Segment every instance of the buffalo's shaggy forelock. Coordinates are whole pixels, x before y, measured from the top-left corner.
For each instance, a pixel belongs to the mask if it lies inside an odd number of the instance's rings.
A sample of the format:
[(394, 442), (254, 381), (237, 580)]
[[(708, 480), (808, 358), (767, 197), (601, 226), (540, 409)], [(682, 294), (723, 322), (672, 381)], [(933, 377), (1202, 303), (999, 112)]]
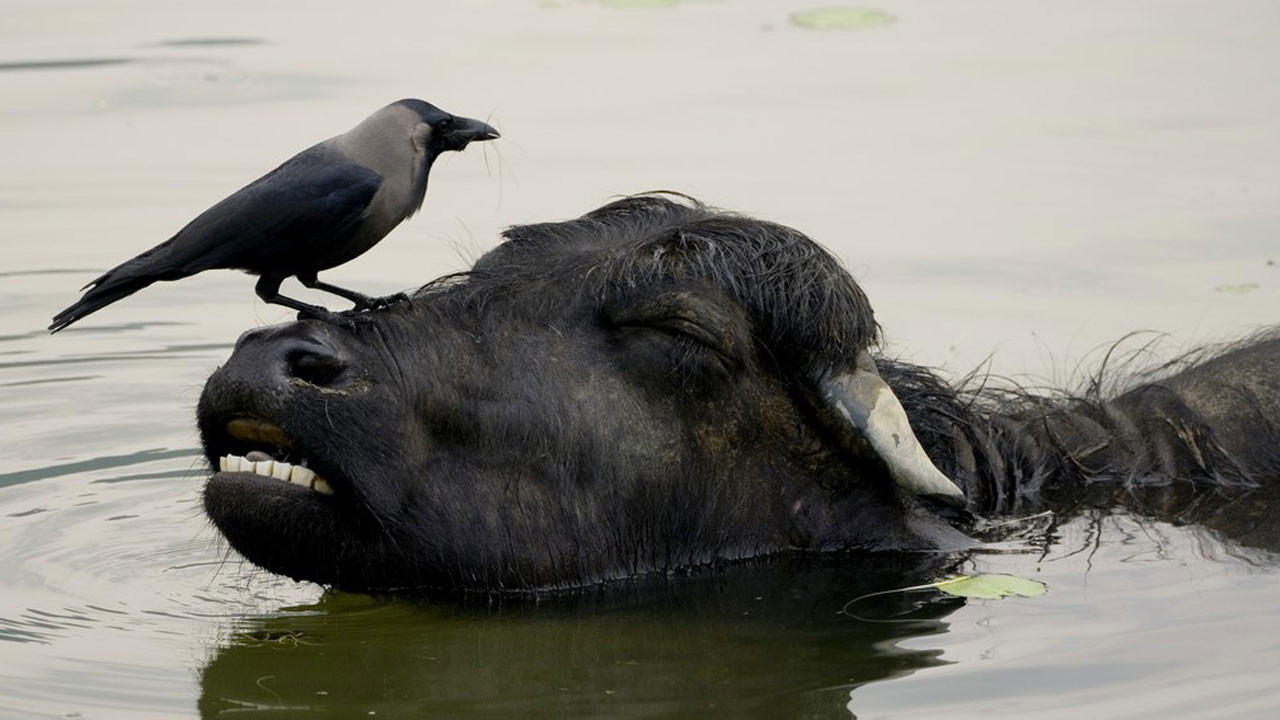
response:
[[(531, 305), (529, 312), (552, 317), (558, 307), (574, 304), (565, 295), (584, 296), (603, 308), (693, 283), (722, 290), (748, 313), (753, 338), (794, 375), (819, 368), (845, 365), (857, 352), (878, 342), (879, 330), (866, 295), (833, 256), (805, 235), (791, 228), (715, 209), (688, 198), (679, 203), (660, 193), (622, 198), (574, 220), (511, 227), (503, 234), (507, 242), (479, 260), (471, 271), (445, 280), (448, 286), (462, 279), (477, 293), (476, 306), (483, 306), (487, 295), (510, 287), (526, 291), (552, 282), (543, 297), (548, 306)], [(433, 285), (428, 285), (419, 295), (430, 295)], [(558, 284), (571, 277), (574, 285)]]

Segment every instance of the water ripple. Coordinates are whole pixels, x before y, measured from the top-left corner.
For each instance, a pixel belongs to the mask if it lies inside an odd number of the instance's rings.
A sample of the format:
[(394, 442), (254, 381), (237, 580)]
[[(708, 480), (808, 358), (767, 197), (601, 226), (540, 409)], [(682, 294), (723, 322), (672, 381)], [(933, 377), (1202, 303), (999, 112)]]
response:
[[(124, 455), (99, 457), (68, 463), (45, 466), (28, 470), (0, 474), (0, 488), (29, 482), (96, 470), (124, 467), (141, 463), (176, 458), (199, 458), (202, 452), (197, 448), (166, 449), (162, 448), (138, 451)], [(169, 477), (170, 473), (159, 473), (148, 477)], [(122, 480), (117, 477), (116, 482)]]
[(122, 57), (107, 57), (103, 58), (75, 58), (0, 62), (0, 72), (79, 69), (84, 68), (119, 65), (136, 62), (136, 58)]

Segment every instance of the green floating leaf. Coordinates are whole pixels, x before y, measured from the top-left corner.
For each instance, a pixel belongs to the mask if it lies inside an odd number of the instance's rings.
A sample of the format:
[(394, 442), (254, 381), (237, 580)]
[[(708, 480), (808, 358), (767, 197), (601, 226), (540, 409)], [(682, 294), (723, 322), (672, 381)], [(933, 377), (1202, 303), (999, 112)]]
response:
[(1214, 288), (1216, 292), (1228, 294), (1239, 295), (1247, 294), (1256, 290), (1260, 287), (1257, 283), (1241, 283), (1239, 284), (1228, 284), (1220, 285)]
[(886, 26), (896, 21), (895, 17), (885, 12), (873, 9), (849, 7), (827, 7), (800, 11), (790, 14), (790, 23), (801, 28), (813, 30), (858, 30)]
[(930, 584), (935, 588), (948, 594), (960, 597), (980, 599), (998, 599), (1011, 595), (1033, 598), (1044, 594), (1047, 590), (1047, 585), (1042, 582), (1005, 574), (983, 574), (974, 576), (958, 576)]
[(843, 606), (840, 612), (856, 619), (866, 622), (912, 622), (908, 619), (874, 619), (864, 618), (849, 611), (852, 606), (863, 599), (895, 593), (936, 589), (952, 596), (975, 599), (999, 599), (1012, 595), (1031, 598), (1038, 597), (1047, 592), (1047, 584), (1006, 574), (983, 574), (974, 576), (957, 576), (931, 583), (869, 593), (850, 600)]

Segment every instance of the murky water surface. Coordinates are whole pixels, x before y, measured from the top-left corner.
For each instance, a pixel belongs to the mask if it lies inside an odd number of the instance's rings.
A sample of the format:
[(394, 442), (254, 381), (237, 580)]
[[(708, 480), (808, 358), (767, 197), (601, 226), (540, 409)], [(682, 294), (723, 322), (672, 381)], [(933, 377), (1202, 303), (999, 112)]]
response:
[(151, 288), (52, 338), (42, 328), (98, 272), (166, 237), (197, 212), (303, 147), (401, 96), (421, 96), (462, 114), (492, 118), (505, 139), (438, 163), (423, 214), (329, 279), (374, 293), (397, 291), (467, 265), (510, 223), (571, 217), (621, 193), (666, 187), (802, 228), (841, 255), (869, 292), (895, 353), (961, 374), (993, 353), (996, 371), (1065, 383), (1096, 360), (1095, 348), (1137, 328), (1169, 333), (1160, 353), (1238, 336), (1277, 320), (1280, 306), (1280, 11), (1273, 2), (1159, 3), (892, 2), (831, 13), (829, 3), (755, 0), (691, 2), (465, 1), (327, 4), (8, 1), (0, 32), (0, 426), (0, 717), (371, 717), (1274, 717), (1279, 708), (1280, 577), (1273, 548), (1247, 548), (1206, 531), (1117, 514), (1077, 519), (966, 561), (960, 569), (1009, 572), (1046, 581), (1051, 591), (1039, 599), (971, 603), (920, 592), (861, 601), (856, 619), (840, 608), (863, 593), (924, 582), (947, 570), (931, 558), (849, 560), (755, 567), (578, 600), (479, 609), (328, 593), (254, 570), (219, 543), (196, 500), (204, 474), (192, 413), (204, 377), (225, 358), (242, 330), (289, 317), (253, 299), (251, 279), (224, 271)]

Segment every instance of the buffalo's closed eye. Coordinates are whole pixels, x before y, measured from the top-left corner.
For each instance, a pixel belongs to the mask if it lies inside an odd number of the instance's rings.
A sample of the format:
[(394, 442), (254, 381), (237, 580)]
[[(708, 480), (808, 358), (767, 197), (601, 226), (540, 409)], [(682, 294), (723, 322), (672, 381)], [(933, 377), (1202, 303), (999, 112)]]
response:
[(729, 379), (739, 374), (747, 362), (749, 325), (740, 307), (732, 299), (694, 289), (671, 291), (640, 298), (631, 298), (607, 308), (603, 318), (617, 345), (619, 365), (645, 383), (660, 382), (653, 388), (665, 391), (673, 388), (703, 394), (716, 392), (716, 388), (725, 388)]
[(731, 336), (726, 332), (708, 327), (699, 321), (687, 317), (677, 316), (645, 318), (639, 321), (621, 325), (620, 328), (635, 331), (649, 330), (664, 334), (684, 352), (707, 351), (713, 354), (717, 360), (724, 363), (727, 369), (736, 369), (742, 364), (732, 345)]

